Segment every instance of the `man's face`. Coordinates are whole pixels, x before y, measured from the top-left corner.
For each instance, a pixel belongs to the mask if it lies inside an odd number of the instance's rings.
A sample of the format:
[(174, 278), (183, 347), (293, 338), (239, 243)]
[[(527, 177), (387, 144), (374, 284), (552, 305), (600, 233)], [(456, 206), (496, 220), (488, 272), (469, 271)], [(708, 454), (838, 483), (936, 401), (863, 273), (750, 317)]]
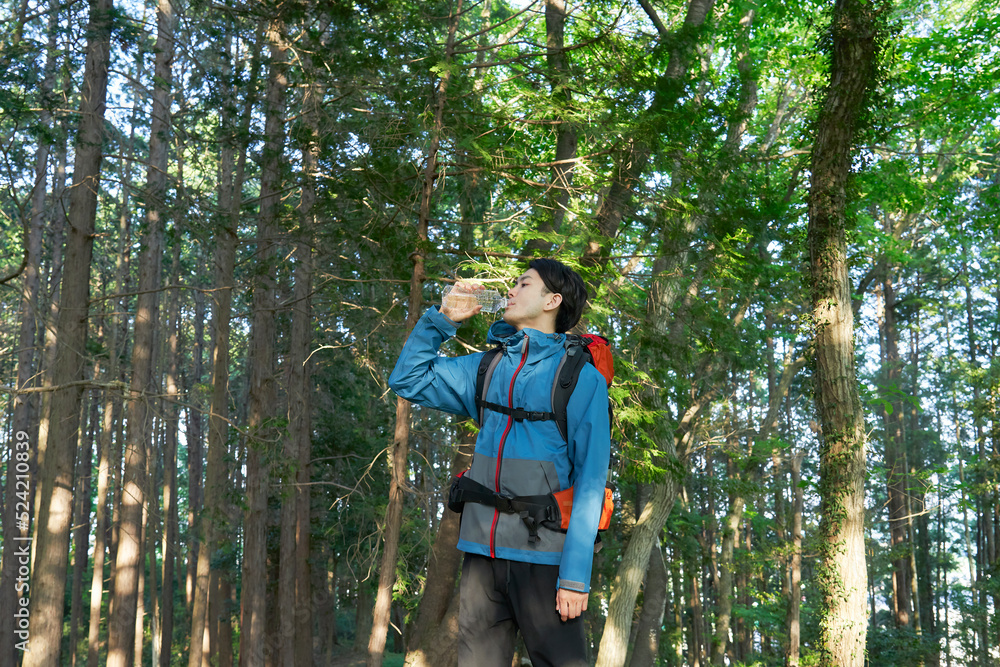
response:
[(530, 269), (518, 278), (514, 286), (508, 293), (508, 303), (503, 316), (505, 321), (518, 329), (528, 327), (547, 332), (554, 327), (555, 315), (561, 302), (561, 295), (552, 293), (547, 290), (543, 281), (535, 269)]

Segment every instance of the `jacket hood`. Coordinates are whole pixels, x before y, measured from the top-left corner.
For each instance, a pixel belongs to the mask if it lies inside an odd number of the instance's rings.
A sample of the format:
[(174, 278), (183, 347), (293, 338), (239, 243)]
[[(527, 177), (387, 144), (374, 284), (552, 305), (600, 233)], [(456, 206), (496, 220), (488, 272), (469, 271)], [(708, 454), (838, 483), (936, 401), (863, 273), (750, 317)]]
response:
[(505, 342), (519, 332), (514, 326), (501, 319), (492, 324), (488, 332), (488, 342), (494, 345)]

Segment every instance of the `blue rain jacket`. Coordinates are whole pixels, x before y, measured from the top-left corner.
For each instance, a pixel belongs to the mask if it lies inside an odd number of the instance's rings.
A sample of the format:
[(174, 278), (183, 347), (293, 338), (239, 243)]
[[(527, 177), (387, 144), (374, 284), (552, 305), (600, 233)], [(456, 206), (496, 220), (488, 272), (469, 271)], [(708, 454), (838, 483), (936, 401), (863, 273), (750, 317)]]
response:
[[(538, 542), (529, 542), (529, 531), (518, 515), (503, 513), (483, 504), (465, 503), (457, 548), (466, 552), (524, 562), (559, 565), (559, 587), (589, 593), (594, 544), (603, 502), (610, 457), (610, 429), (606, 380), (592, 364), (585, 364), (567, 406), (567, 440), (563, 439), (554, 421), (520, 421), (486, 408), (471, 467), (466, 476), (507, 496), (540, 495), (574, 487), (574, 504), (567, 533), (540, 528)], [(423, 315), (411, 333), (389, 379), (389, 386), (400, 396), (417, 404), (464, 416), (476, 415), (476, 378), (482, 352), (453, 358), (438, 355), (442, 342), (456, 334), (457, 326), (433, 307)], [(489, 343), (502, 345), (501, 357), (487, 389), (486, 401), (532, 411), (552, 411), (552, 389), (557, 369), (565, 353), (565, 334), (546, 334), (530, 328), (519, 330), (500, 320), (489, 331)]]

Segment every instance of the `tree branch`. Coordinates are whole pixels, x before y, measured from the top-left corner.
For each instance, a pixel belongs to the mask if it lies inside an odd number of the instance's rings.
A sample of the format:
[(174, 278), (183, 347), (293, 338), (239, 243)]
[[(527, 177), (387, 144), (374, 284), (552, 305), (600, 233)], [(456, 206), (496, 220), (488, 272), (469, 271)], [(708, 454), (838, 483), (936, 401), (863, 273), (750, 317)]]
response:
[(667, 39), (670, 34), (668, 30), (649, 0), (638, 0), (639, 4), (645, 12), (656, 28), (661, 38)]

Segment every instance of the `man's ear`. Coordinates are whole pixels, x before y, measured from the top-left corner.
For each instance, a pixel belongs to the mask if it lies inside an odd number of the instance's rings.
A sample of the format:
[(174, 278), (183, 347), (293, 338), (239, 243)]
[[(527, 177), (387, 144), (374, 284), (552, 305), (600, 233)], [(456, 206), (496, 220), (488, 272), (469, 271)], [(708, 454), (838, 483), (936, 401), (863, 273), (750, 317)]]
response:
[(557, 309), (561, 305), (562, 299), (561, 293), (550, 293), (549, 298), (543, 306), (543, 310), (553, 310)]

